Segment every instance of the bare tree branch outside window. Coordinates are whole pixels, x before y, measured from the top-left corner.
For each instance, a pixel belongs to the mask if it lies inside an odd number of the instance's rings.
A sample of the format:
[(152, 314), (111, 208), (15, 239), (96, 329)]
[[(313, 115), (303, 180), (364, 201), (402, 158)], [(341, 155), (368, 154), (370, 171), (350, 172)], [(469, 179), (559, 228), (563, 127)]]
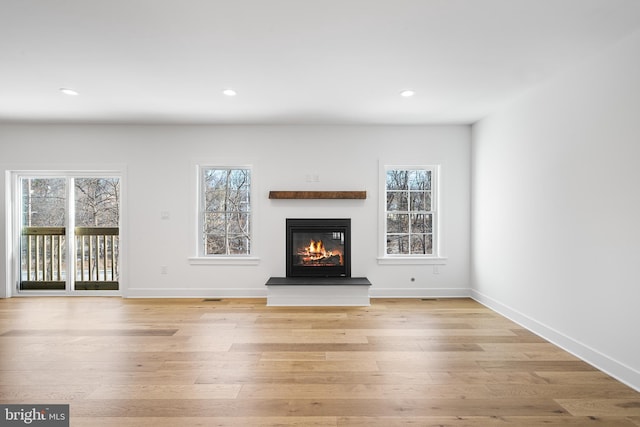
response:
[(66, 180), (63, 178), (24, 178), (22, 186), (23, 209), (22, 210), (24, 216), (22, 224), (25, 226), (35, 227), (44, 226), (53, 226), (64, 227), (66, 222)]
[(221, 168), (204, 168), (202, 172), (202, 218), (204, 255), (249, 255), (251, 250), (250, 221), (251, 217), (250, 204), (251, 171), (247, 169)]
[(75, 186), (75, 197), (76, 203), (75, 222), (76, 226), (93, 227), (119, 227), (120, 180), (117, 178), (77, 178), (74, 180)]

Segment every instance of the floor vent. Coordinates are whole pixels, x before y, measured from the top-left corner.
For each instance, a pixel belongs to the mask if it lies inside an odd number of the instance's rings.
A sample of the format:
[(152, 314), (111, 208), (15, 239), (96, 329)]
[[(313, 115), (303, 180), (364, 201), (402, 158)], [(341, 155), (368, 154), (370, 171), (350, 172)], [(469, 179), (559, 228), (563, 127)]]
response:
[(206, 298), (202, 301), (205, 302), (221, 302), (222, 300), (223, 299), (215, 298)]

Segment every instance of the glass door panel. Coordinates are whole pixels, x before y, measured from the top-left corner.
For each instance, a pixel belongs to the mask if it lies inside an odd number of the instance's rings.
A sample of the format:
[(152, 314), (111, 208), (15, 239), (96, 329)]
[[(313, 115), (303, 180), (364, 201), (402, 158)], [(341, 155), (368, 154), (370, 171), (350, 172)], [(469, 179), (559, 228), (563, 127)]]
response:
[(119, 241), (120, 183), (119, 178), (74, 178), (74, 212), (75, 226), (74, 231), (76, 256), (74, 290), (119, 290)]
[(20, 249), (20, 290), (66, 290), (67, 270), (67, 242), (66, 238), (67, 182), (66, 178), (31, 178), (20, 179), (22, 211)]

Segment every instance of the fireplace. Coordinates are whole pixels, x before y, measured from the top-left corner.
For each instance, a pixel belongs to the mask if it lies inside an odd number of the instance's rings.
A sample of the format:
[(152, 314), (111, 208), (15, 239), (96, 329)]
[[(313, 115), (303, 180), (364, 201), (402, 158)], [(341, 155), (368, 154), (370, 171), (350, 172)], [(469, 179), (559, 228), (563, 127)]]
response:
[(351, 277), (350, 243), (350, 219), (294, 219), (288, 218), (286, 222), (286, 277)]
[(308, 218), (296, 219), (288, 218), (286, 222), (286, 277), (270, 277), (266, 284), (267, 288), (267, 306), (368, 306), (370, 281), (365, 277), (351, 277), (351, 246), (350, 219), (312, 219)]

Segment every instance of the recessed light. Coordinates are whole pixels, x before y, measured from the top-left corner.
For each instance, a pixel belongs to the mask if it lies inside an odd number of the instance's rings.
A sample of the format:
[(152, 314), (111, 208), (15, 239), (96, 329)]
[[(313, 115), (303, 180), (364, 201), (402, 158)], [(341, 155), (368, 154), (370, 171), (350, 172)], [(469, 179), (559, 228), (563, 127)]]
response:
[(232, 97), (237, 95), (237, 92), (234, 90), (229, 88), (222, 91), (223, 94), (227, 96)]
[(80, 94), (76, 91), (72, 89), (68, 88), (61, 88), (58, 90), (63, 93), (70, 96), (76, 96)]
[(411, 90), (404, 90), (400, 92), (400, 95), (403, 97), (411, 97), (415, 95), (415, 91)]

